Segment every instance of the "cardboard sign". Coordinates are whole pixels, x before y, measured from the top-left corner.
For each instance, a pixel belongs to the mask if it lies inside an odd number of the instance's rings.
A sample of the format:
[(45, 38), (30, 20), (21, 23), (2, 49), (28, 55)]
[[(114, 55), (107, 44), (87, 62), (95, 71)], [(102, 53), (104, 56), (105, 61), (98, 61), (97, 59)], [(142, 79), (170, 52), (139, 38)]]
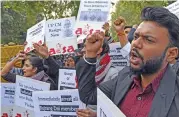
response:
[(76, 88), (76, 83), (75, 79), (76, 75), (76, 70), (70, 69), (59, 69), (59, 83), (57, 84), (59, 84), (58, 88), (59, 90), (68, 89), (72, 89)]
[(49, 91), (37, 92), (33, 92), (34, 108), (35, 113), (36, 117), (77, 117), (76, 113), (76, 109), (81, 108), (79, 109), (83, 109), (85, 108), (84, 104), (80, 101), (78, 90), (79, 89), (71, 89), (69, 90), (63, 90)]
[(33, 44), (34, 43), (39, 43), (37, 44), (42, 45), (44, 42), (45, 28), (45, 20), (42, 21), (33, 26), (27, 30), (27, 36), (26, 38), (27, 44), (24, 49), (25, 52), (27, 53), (33, 50), (34, 49)]
[(75, 34), (78, 35), (84, 35), (93, 34), (91, 33), (102, 31), (102, 27), (103, 25), (107, 20), (109, 13), (111, 5), (111, 1), (107, 0), (81, 0), (80, 3), (80, 5), (78, 13), (77, 22), (75, 28)]
[(126, 117), (120, 110), (107, 96), (98, 88), (97, 89), (97, 117)]
[(1, 91), (1, 117), (12, 117), (13, 115), (14, 98), (15, 94), (15, 85), (17, 84), (13, 83), (1, 83), (0, 89)]
[(73, 53), (76, 48), (77, 50), (77, 42), (76, 37), (71, 37), (73, 38), (59, 39), (61, 40), (52, 41), (48, 41), (47, 44), (49, 51), (50, 55), (58, 55), (62, 54)]
[(110, 50), (109, 55), (111, 59), (111, 61), (113, 65), (118, 67), (120, 70), (124, 68), (124, 67), (129, 65), (129, 63), (127, 59), (128, 58), (124, 58), (121, 53), (121, 51), (120, 53), (121, 47), (120, 42), (115, 42), (117, 43), (113, 43), (109, 44)]
[(177, 0), (177, 1), (173, 3), (166, 7), (168, 10), (174, 14), (179, 18), (179, 0)]
[(13, 115), (15, 117), (34, 117), (34, 103), (32, 97), (32, 92), (36, 91), (40, 91), (49, 90), (50, 88), (50, 84), (48, 83), (43, 82), (35, 80), (30, 78), (26, 78), (22, 76), (18, 76), (17, 74), (16, 79), (16, 88), (15, 103)]
[(75, 22), (75, 17), (68, 17), (70, 18), (65, 18), (52, 20), (52, 19), (46, 21), (46, 27), (45, 31), (46, 33), (45, 32), (46, 41), (55, 41), (61, 39), (72, 37), (74, 37), (74, 33), (73, 33)]

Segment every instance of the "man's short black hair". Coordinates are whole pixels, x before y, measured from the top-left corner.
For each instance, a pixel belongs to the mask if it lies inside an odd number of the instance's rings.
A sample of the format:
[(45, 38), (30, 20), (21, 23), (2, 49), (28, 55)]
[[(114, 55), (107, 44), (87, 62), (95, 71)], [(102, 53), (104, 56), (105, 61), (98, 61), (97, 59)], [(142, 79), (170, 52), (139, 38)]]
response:
[(173, 45), (179, 48), (179, 20), (177, 16), (172, 13), (167, 9), (162, 7), (147, 7), (143, 9), (141, 13), (141, 17), (142, 21), (153, 21), (155, 22), (161, 26), (167, 28), (169, 33), (170, 43), (171, 41)]
[(125, 26), (124, 29), (128, 28), (132, 28), (132, 26)]
[(110, 48), (107, 40), (105, 39), (104, 38), (102, 49), (103, 47), (103, 49), (100, 55), (102, 56), (103, 55), (107, 53), (109, 53)]

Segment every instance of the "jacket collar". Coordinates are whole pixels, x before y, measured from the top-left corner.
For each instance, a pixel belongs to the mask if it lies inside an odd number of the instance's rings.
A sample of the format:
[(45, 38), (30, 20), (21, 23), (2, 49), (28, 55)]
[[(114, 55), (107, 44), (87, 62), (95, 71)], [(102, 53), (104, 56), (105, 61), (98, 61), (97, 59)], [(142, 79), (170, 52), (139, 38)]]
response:
[(168, 65), (168, 67), (164, 75), (162, 80), (161, 81), (159, 86), (152, 103), (151, 109), (149, 115), (149, 117), (163, 117), (167, 116), (167, 114), (169, 110), (173, 100), (176, 93), (175, 91), (176, 83), (176, 79), (177, 77), (170, 65)]

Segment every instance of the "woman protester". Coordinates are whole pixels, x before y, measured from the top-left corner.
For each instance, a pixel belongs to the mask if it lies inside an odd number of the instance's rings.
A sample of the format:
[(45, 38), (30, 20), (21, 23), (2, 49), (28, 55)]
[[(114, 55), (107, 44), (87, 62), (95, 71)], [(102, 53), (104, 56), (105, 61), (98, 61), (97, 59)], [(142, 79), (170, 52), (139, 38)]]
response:
[(50, 83), (50, 90), (55, 90), (57, 89), (57, 85), (54, 82), (45, 72), (46, 68), (44, 67), (43, 60), (37, 56), (29, 56), (31, 55), (27, 56), (26, 55), (23, 51), (20, 51), (14, 59), (6, 64), (1, 71), (1, 77), (10, 82), (11, 82), (15, 83), (16, 81), (16, 74), (10, 72), (10, 71), (14, 66), (16, 62), (22, 60), (20, 61), (24, 61), (24, 64), (22, 69), (23, 71), (24, 77), (30, 78), (44, 82)]

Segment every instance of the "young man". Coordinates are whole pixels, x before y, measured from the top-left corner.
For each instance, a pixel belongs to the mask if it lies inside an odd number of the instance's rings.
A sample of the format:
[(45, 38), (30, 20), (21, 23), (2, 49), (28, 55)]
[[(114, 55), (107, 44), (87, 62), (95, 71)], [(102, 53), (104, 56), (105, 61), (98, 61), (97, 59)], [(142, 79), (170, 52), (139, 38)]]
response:
[[(130, 61), (130, 67), (127, 67), (120, 71), (117, 77), (98, 86), (114, 103), (127, 117), (177, 117), (179, 114), (179, 78), (178, 78), (169, 64), (171, 62), (176, 58), (178, 54), (179, 42), (179, 19), (167, 9), (159, 7), (147, 7), (142, 10), (141, 18), (143, 22), (139, 25), (134, 35), (134, 39), (131, 44)], [(85, 58), (81, 59), (76, 65), (78, 81), (78, 86), (80, 97), (83, 102), (87, 104), (97, 104), (97, 87), (94, 79), (95, 75), (96, 68), (95, 66), (97, 53), (101, 47), (104, 37), (104, 33), (100, 33), (95, 33), (88, 36), (85, 43), (86, 47), (86, 51)]]

